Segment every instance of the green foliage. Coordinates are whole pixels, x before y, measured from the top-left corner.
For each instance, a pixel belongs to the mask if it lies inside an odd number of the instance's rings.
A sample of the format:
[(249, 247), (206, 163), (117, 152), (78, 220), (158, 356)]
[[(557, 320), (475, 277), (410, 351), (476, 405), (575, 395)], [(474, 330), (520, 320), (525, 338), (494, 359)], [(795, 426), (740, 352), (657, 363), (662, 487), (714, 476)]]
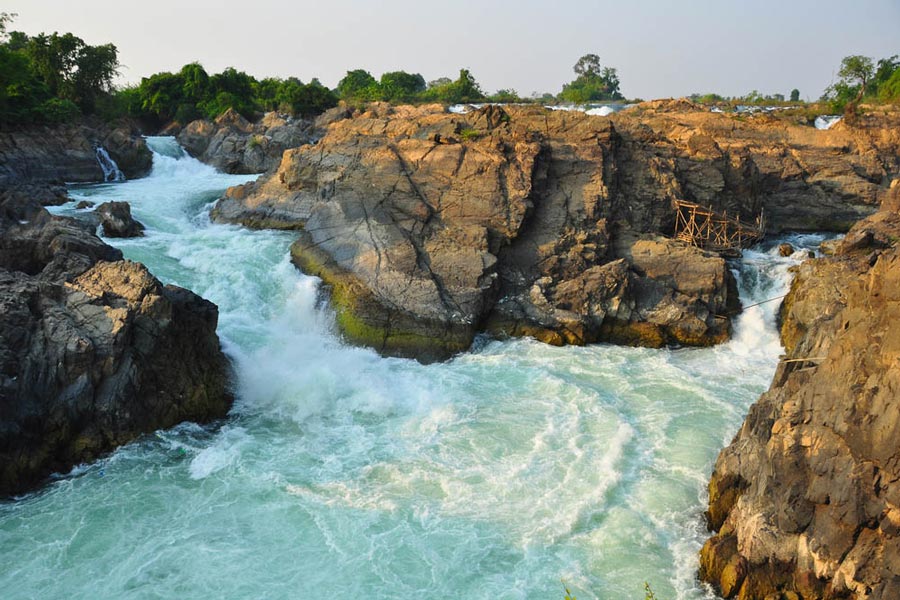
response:
[(875, 61), (871, 58), (859, 55), (852, 55), (843, 58), (838, 74), (839, 79), (825, 90), (822, 100), (830, 102), (831, 109), (836, 112), (855, 111), (855, 105), (864, 100), (873, 101), (893, 102), (900, 99), (900, 62), (897, 55)]
[(335, 95), (316, 80), (306, 84), (295, 78), (284, 80), (273, 78), (257, 80), (246, 73), (230, 67), (218, 74), (209, 75), (199, 63), (189, 63), (177, 73), (162, 72), (143, 79), (136, 89), (119, 93), (136, 96), (138, 102), (128, 99), (128, 113), (158, 126), (174, 120), (183, 125), (198, 118), (214, 119), (229, 109), (233, 109), (251, 120), (260, 111), (282, 110), (297, 115), (314, 115), (336, 105), (337, 99)]
[(81, 114), (78, 106), (70, 100), (61, 98), (51, 98), (40, 105), (39, 110), (47, 122), (52, 123), (60, 123), (71, 122)]
[(896, 102), (900, 101), (900, 68), (897, 68), (887, 80), (880, 84), (879, 89), (879, 99), (885, 102)]
[(7, 36), (6, 31), (7, 24), (13, 21), (15, 17), (18, 17), (17, 13), (0, 12), (0, 41), (5, 41)]
[[(47, 35), (43, 33), (28, 39), (22, 50), (31, 60), (32, 67), (44, 82), (53, 96), (69, 100), (75, 103), (86, 113), (93, 113), (98, 96), (112, 91), (112, 82), (118, 70), (117, 48), (112, 44), (91, 47), (80, 38), (70, 33)], [(17, 38), (17, 43), (21, 43), (23, 38)]]
[(645, 600), (657, 600), (657, 599), (649, 583), (650, 582), (645, 582)]
[(564, 600), (576, 600), (576, 597), (574, 596), (566, 585), (564, 581), (562, 581), (565, 592)]
[(373, 101), (379, 99), (380, 92), (377, 81), (369, 72), (362, 69), (357, 69), (352, 71), (348, 71), (344, 78), (338, 83), (337, 90), (338, 96), (345, 101), (352, 103)]
[(715, 93), (710, 93), (704, 94), (695, 93), (688, 97), (691, 101), (703, 104), (714, 104), (728, 101), (725, 98)]
[(384, 73), (381, 77), (378, 87), (380, 94), (380, 99), (390, 102), (409, 102), (417, 99), (420, 94), (426, 90), (426, 84), (424, 78), (419, 74), (412, 74), (401, 71)]
[(113, 80), (119, 66), (116, 47), (112, 43), (93, 47), (71, 33), (29, 36), (21, 32), (7, 32), (7, 26), (16, 15), (0, 11), (0, 124), (17, 125), (42, 122), (57, 123), (71, 120), (80, 114), (96, 112), (99, 104), (108, 104)]
[(463, 141), (474, 141), (481, 137), (481, 133), (476, 130), (469, 128), (465, 128), (460, 131), (460, 136)]
[(324, 86), (316, 79), (305, 85), (297, 79), (292, 78), (283, 82), (276, 93), (279, 108), (295, 115), (309, 116), (321, 113), (337, 105), (337, 97), (333, 92)]
[(490, 102), (501, 103), (521, 103), (523, 100), (514, 89), (502, 89), (487, 98)]
[(624, 98), (619, 90), (620, 82), (616, 68), (602, 67), (599, 57), (594, 54), (588, 54), (581, 57), (573, 67), (577, 76), (575, 80), (564, 85), (559, 97), (563, 101), (582, 104), (594, 101), (615, 100), (620, 100)]
[(790, 93), (790, 101), (793, 102), (799, 102), (800, 98), (800, 94), (799, 90), (795, 88)]
[(478, 102), (486, 100), (485, 96), (476, 80), (468, 69), (461, 69), (457, 79), (448, 83), (444, 82), (437, 82), (422, 95), (422, 99), (452, 104), (458, 104)]

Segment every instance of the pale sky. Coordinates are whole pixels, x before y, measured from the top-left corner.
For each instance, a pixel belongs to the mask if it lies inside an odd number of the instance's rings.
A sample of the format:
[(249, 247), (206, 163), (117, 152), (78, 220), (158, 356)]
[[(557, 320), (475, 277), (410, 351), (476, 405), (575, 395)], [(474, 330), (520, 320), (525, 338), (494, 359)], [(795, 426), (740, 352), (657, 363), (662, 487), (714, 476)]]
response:
[(796, 86), (803, 98), (816, 99), (830, 83), (842, 57), (855, 53), (880, 58), (900, 53), (900, 0), (616, 0), (451, 0), (443, 3), (424, 0), (313, 0), (0, 0), (0, 10), (20, 14), (10, 28), (31, 34), (70, 31), (92, 44), (111, 42), (118, 46), (123, 81), (135, 82), (154, 72), (179, 69), (183, 64), (197, 60), (212, 74), (230, 65), (256, 76), (296, 76), (306, 82), (315, 76), (332, 88), (349, 69), (364, 68), (378, 77), (383, 71), (402, 70), (421, 73), (427, 81), (443, 76), (455, 78), (460, 67), (468, 67), (486, 92), (512, 87), (525, 97), (533, 92), (557, 92), (574, 77), (572, 66), (582, 54), (597, 53), (604, 65), (617, 68), (626, 97), (659, 98), (714, 91), (731, 97), (752, 91), (787, 94)]

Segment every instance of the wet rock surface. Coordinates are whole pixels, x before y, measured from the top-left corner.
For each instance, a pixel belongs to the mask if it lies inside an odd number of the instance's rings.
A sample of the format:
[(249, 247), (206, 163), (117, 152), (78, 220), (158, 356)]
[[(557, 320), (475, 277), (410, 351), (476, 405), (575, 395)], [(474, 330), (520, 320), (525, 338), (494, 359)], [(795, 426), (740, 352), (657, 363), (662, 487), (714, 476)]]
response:
[(186, 420), (206, 421), (224, 416), (232, 402), (228, 389), (229, 368), (216, 336), (217, 307), (185, 289), (160, 284), (141, 264), (122, 260), (121, 252), (101, 242), (89, 226), (71, 219), (51, 216), (26, 190), (0, 190), (0, 466), (0, 496), (27, 490), (55, 471), (66, 470), (145, 433)]
[(463, 115), (449, 114), (440, 106), (398, 107), (376, 104), (363, 113), (333, 115), (320, 142), (285, 151), (278, 169), (249, 184), (229, 189), (213, 211), (213, 219), (255, 227), (303, 230), (292, 251), (295, 263), (331, 286), (340, 325), (348, 339), (375, 347), (385, 353), (432, 358), (467, 348), (476, 332), (486, 329), (501, 335), (531, 335), (554, 344), (606, 341), (655, 346), (671, 343), (706, 345), (726, 340), (738, 304), (733, 279), (724, 259), (662, 237), (674, 231), (673, 201), (684, 199), (751, 221), (764, 211), (772, 229), (841, 229), (875, 209), (880, 185), (896, 165), (897, 135), (885, 137), (877, 126), (824, 132), (765, 118), (744, 120), (659, 101), (607, 118), (531, 107), (489, 107)]
[(879, 212), (855, 225), (844, 239), (833, 245), (831, 256), (802, 263), (783, 307), (782, 338), (787, 352), (768, 391), (754, 404), (734, 441), (719, 455), (709, 487), (709, 523), (715, 534), (702, 548), (700, 577), (714, 584), (726, 598), (767, 598), (789, 593), (801, 599), (836, 598), (886, 600), (900, 597), (900, 339), (900, 182), (895, 181)]
[(139, 237), (144, 235), (144, 225), (134, 219), (131, 214), (129, 202), (117, 201), (105, 202), (96, 207), (95, 211), (99, 218), (103, 231), (104, 236), (124, 238)]

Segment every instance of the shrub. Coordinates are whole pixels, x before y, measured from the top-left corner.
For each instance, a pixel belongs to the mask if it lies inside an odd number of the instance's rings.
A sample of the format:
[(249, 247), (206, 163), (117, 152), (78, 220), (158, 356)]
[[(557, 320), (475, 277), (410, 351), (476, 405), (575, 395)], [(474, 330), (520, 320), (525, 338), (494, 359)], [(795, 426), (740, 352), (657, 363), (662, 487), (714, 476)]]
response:
[(73, 102), (67, 99), (55, 98), (51, 98), (40, 105), (39, 111), (47, 122), (56, 124), (70, 122), (80, 116), (81, 112), (78, 106)]

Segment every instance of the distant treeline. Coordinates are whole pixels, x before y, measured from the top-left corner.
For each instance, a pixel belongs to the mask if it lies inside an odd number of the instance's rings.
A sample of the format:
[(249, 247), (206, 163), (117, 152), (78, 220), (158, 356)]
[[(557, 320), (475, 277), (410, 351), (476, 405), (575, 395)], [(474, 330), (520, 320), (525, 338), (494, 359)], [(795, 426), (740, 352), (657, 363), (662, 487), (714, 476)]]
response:
[[(514, 89), (504, 89), (487, 96), (470, 71), (462, 68), (455, 80), (446, 77), (427, 82), (420, 74), (401, 71), (384, 72), (378, 79), (364, 69), (349, 70), (333, 90), (313, 78), (308, 84), (294, 77), (258, 79), (232, 67), (211, 75), (198, 63), (189, 63), (176, 72), (161, 72), (142, 79), (139, 84), (117, 89), (112, 85), (120, 67), (117, 49), (112, 43), (93, 47), (71, 33), (29, 36), (19, 31), (7, 32), (7, 26), (16, 15), (0, 12), (0, 126), (67, 122), (81, 115), (95, 115), (108, 120), (125, 116), (141, 119), (151, 127), (160, 127), (172, 121), (184, 124), (198, 118), (214, 118), (231, 107), (249, 119), (273, 110), (298, 116), (314, 116), (344, 101), (355, 107), (374, 100), (396, 103), (440, 102), (450, 104), (486, 102), (585, 103), (623, 100), (617, 69), (602, 65), (597, 54), (586, 54), (573, 67), (576, 77), (557, 94), (533, 94), (527, 98), (520, 97)], [(821, 100), (830, 102), (836, 111), (863, 101), (900, 101), (900, 62), (896, 56), (876, 61), (859, 55), (844, 58), (837, 82), (828, 88)], [(714, 94), (693, 94), (693, 100), (708, 103), (776, 104), (799, 101), (800, 91), (794, 88), (786, 101), (784, 94), (763, 95), (755, 91), (741, 98), (727, 98)]]
[[(900, 56), (896, 55), (878, 60), (860, 55), (846, 56), (842, 61), (837, 76), (837, 81), (828, 87), (818, 101), (828, 105), (829, 111), (841, 113), (849, 106), (854, 106), (862, 102), (873, 103), (895, 103), (900, 101)], [(799, 90), (794, 88), (786, 99), (784, 94), (762, 94), (755, 90), (743, 96), (725, 97), (714, 93), (692, 94), (689, 99), (704, 104), (724, 104), (767, 105), (774, 106), (801, 103)]]
[(502, 89), (491, 95), (486, 94), (468, 69), (461, 69), (455, 79), (446, 77), (427, 82), (420, 74), (397, 71), (383, 73), (378, 79), (364, 69), (349, 70), (333, 90), (314, 79), (307, 84), (294, 77), (258, 79), (232, 67), (211, 75), (198, 63), (187, 64), (176, 72), (161, 72), (142, 79), (139, 84), (116, 89), (113, 83), (120, 67), (117, 48), (112, 43), (93, 47), (72, 33), (30, 36), (18, 31), (7, 32), (7, 26), (16, 15), (0, 12), (0, 126), (66, 122), (82, 115), (94, 115), (107, 120), (127, 116), (140, 119), (153, 128), (175, 121), (184, 124), (198, 118), (213, 119), (230, 108), (251, 119), (264, 112), (273, 110), (298, 116), (313, 116), (336, 105), (341, 100), (356, 106), (373, 101), (400, 103), (440, 102), (449, 104), (487, 102), (568, 102), (581, 103), (622, 99), (616, 69), (602, 66), (596, 54), (584, 55), (574, 66), (576, 78), (564, 86), (559, 94), (536, 94), (524, 99), (513, 89)]

